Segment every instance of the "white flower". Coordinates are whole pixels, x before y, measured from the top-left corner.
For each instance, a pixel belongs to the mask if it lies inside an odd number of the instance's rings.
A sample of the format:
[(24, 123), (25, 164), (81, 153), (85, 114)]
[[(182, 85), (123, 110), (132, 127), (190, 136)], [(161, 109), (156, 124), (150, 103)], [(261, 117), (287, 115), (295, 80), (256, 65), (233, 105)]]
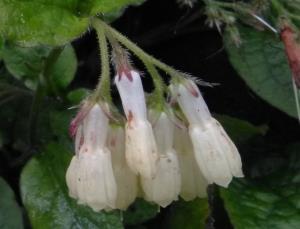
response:
[(187, 129), (176, 127), (174, 134), (174, 147), (177, 153), (180, 167), (181, 178), (181, 188), (180, 195), (184, 200), (189, 201), (194, 199), (198, 197), (202, 198), (207, 196), (206, 191), (208, 184), (200, 170), (195, 159), (192, 142), (191, 141)]
[(71, 197), (78, 199), (78, 203), (89, 205), (94, 211), (99, 211), (103, 209), (108, 209), (115, 208), (115, 203), (117, 195), (117, 188), (113, 172), (111, 161), (111, 153), (105, 146), (108, 127), (108, 119), (99, 105), (95, 103), (82, 119), (76, 131), (75, 148), (77, 155), (72, 158), (71, 162), (66, 174), (66, 179), (69, 190), (69, 193)]
[(163, 207), (165, 207), (173, 201), (178, 199), (178, 196), (180, 191), (181, 181), (179, 165), (176, 153), (173, 147), (173, 125), (166, 114), (167, 113), (162, 112), (158, 119), (155, 123), (153, 128), (155, 137), (160, 155), (157, 171), (155, 178), (141, 178), (143, 190), (144, 190), (146, 200), (154, 202)]
[(202, 96), (196, 84), (191, 80), (184, 80), (184, 82), (175, 86), (175, 90), (177, 100), (181, 108), (189, 123), (189, 134), (191, 138), (194, 149), (195, 157), (200, 168), (204, 176), (209, 183), (215, 183), (222, 186), (227, 187), (232, 179), (233, 176), (238, 177), (243, 177), (242, 164), (240, 156), (237, 149), (224, 130), (218, 122), (212, 117)]
[(140, 76), (136, 71), (131, 70), (130, 72), (122, 72), (117, 74), (115, 78), (115, 82), (121, 98), (124, 111), (127, 118), (127, 122), (125, 127), (126, 139), (126, 148), (125, 153), (127, 162), (132, 171), (144, 177), (151, 178), (155, 177), (158, 157), (157, 147), (155, 141), (151, 125), (147, 119), (146, 107), (143, 88)]
[(138, 182), (137, 177), (130, 169), (126, 163), (125, 154), (125, 136), (124, 129), (120, 127), (111, 127), (108, 136), (107, 140), (107, 144), (109, 148), (112, 153), (112, 161), (113, 169), (117, 185), (118, 192), (116, 203), (116, 208), (123, 210), (126, 210), (130, 204), (134, 202), (135, 198), (137, 197), (138, 187)]

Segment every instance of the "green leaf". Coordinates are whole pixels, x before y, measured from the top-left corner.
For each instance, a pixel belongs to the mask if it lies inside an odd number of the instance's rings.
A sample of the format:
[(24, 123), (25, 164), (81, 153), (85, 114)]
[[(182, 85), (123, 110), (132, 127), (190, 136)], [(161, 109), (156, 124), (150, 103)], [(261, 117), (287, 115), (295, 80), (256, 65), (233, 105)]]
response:
[(283, 46), (277, 36), (267, 31), (258, 31), (251, 28), (240, 26), (240, 32), (243, 43), (238, 49), (230, 39), (228, 33), (224, 38), (225, 46), (230, 60), (234, 67), (250, 88), (259, 96), (275, 107), (292, 116), (297, 118), (296, 106), (292, 86), (291, 74), (284, 51)]
[(79, 37), (88, 29), (90, 16), (94, 16), (99, 13), (106, 14), (113, 14), (120, 11), (121, 9), (130, 4), (141, 3), (143, 0), (83, 0), (54, 0), (50, 1), (46, 0), (33, 0), (29, 1), (19, 0), (2, 0), (0, 3), (0, 33), (4, 35), (7, 40), (19, 42), (23, 44), (31, 46), (39, 44), (56, 45), (63, 45)]
[(142, 199), (137, 199), (134, 204), (131, 205), (127, 211), (125, 211), (123, 215), (124, 219), (124, 224), (127, 225), (135, 225), (140, 224), (155, 217), (158, 213), (159, 212), (159, 208), (157, 205), (151, 204), (147, 202)]
[[(43, 74), (44, 69), (45, 65), (45, 61), (50, 54), (52, 49), (46, 46), (26, 47), (15, 46), (8, 43), (3, 49), (2, 53), (3, 57), (6, 67), (11, 74), (16, 78), (24, 82), (27, 87), (35, 91), (39, 80), (41, 80), (41, 74)], [(74, 78), (77, 67), (77, 61), (76, 56), (74, 50), (71, 45), (67, 45), (63, 50), (53, 66), (50, 70), (50, 82), (46, 81), (52, 85), (46, 85), (56, 92), (65, 89)]]
[(255, 126), (250, 123), (246, 121), (235, 118), (225, 115), (216, 115), (217, 119), (219, 120), (230, 137), (237, 143), (243, 143), (255, 136), (258, 135), (264, 135), (266, 132), (268, 127), (266, 126)]
[(208, 201), (206, 198), (202, 199), (199, 199), (199, 198), (192, 201), (186, 202), (182, 200), (176, 202), (171, 205), (169, 214), (164, 223), (164, 227), (162, 228), (173, 229), (186, 229), (205, 228), (206, 223), (206, 219), (208, 216), (209, 212), (209, 208)]
[(21, 177), (21, 193), (23, 202), (28, 212), (29, 218), (33, 228), (53, 229), (66, 228), (90, 228), (117, 229), (122, 228), (121, 218), (119, 213), (114, 211), (108, 213), (104, 212), (96, 213), (88, 207), (78, 205), (75, 200), (74, 200), (69, 197), (67, 188), (65, 182), (65, 173), (71, 158), (71, 154), (65, 150), (62, 146), (51, 142), (46, 148), (44, 152), (30, 160), (23, 170)]
[(76, 89), (68, 93), (67, 97), (69, 101), (70, 101), (72, 105), (79, 105), (82, 101), (84, 99), (90, 94), (90, 90), (83, 88), (78, 88), (80, 89)]
[(74, 77), (77, 69), (77, 58), (74, 50), (72, 46), (71, 45), (67, 45), (62, 52), (58, 58), (52, 69), (50, 78), (53, 83), (54, 90), (57, 91), (62, 91), (70, 84)]
[(15, 197), (13, 191), (4, 180), (0, 177), (0, 194), (1, 192), (0, 199), (0, 228), (3, 229), (21, 229), (23, 228), (23, 224), (22, 213), (20, 208), (15, 200)]
[(0, 31), (8, 40), (20, 42), (27, 45), (36, 45), (41, 43), (51, 45), (61, 45), (67, 43), (85, 32), (88, 27), (88, 18), (82, 18), (78, 16), (76, 10), (78, 1), (74, 0), (63, 1), (57, 0), (52, 1), (42, 0), (27, 1), (17, 0), (2, 0), (0, 3)]
[(225, 207), (228, 212), (231, 221), (235, 229), (253, 229), (270, 228), (274, 229), (291, 228), (298, 228), (300, 224), (300, 195), (299, 191), (300, 185), (300, 178), (299, 174), (300, 164), (300, 160), (299, 153), (300, 145), (295, 146), (287, 152), (291, 155), (289, 165), (264, 178), (254, 180), (236, 179), (231, 183), (229, 189), (221, 189), (221, 197), (223, 198)]

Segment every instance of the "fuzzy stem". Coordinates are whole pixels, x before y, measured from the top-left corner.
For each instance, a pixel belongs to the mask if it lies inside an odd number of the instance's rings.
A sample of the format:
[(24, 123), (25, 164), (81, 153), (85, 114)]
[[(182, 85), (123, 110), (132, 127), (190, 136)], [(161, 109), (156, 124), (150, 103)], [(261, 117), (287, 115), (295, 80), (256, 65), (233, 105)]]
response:
[(135, 44), (126, 37), (113, 28), (108, 25), (104, 22), (99, 19), (93, 19), (98, 22), (100, 23), (105, 30), (107, 34), (111, 34), (109, 36), (113, 37), (116, 39), (130, 50), (145, 63), (146, 62), (151, 63), (155, 65), (159, 68), (166, 72), (168, 74), (173, 77), (182, 77), (181, 73), (164, 63), (158, 60), (145, 52)]
[(101, 65), (101, 74), (99, 80), (99, 82), (95, 90), (95, 99), (99, 101), (100, 98), (109, 103), (112, 103), (112, 100), (110, 88), (111, 83), (110, 82), (110, 75), (109, 56), (108, 47), (104, 29), (103, 25), (98, 21), (100, 20), (92, 20), (92, 24), (96, 31), (98, 39), (100, 51)]

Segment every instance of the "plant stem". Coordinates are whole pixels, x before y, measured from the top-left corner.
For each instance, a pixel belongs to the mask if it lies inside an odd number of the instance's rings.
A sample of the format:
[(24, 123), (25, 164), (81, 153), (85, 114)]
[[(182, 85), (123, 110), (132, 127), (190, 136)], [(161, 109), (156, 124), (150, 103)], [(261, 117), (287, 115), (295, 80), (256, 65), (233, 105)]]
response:
[(28, 139), (30, 148), (35, 142), (35, 138), (36, 126), (41, 105), (43, 100), (46, 95), (47, 83), (51, 82), (50, 76), (51, 78), (51, 70), (53, 66), (56, 62), (63, 49), (60, 47), (52, 50), (45, 62), (44, 68), (42, 73), (40, 75), (38, 84), (34, 96), (31, 106), (29, 120), (29, 139)]
[(92, 24), (96, 31), (98, 38), (99, 46), (100, 50), (101, 66), (101, 73), (100, 77), (99, 82), (95, 91), (95, 95), (97, 100), (101, 98), (107, 102), (112, 104), (112, 100), (110, 88), (110, 75), (109, 56), (108, 47), (104, 28), (102, 24), (99, 20), (92, 20)]
[(130, 50), (145, 63), (146, 62), (151, 63), (155, 65), (159, 68), (166, 72), (168, 74), (173, 77), (181, 77), (181, 73), (164, 63), (158, 60), (145, 52), (135, 44), (126, 37), (113, 28), (108, 25), (104, 22), (99, 19), (95, 19), (98, 23), (102, 25), (102, 26), (108, 34), (116, 39)]

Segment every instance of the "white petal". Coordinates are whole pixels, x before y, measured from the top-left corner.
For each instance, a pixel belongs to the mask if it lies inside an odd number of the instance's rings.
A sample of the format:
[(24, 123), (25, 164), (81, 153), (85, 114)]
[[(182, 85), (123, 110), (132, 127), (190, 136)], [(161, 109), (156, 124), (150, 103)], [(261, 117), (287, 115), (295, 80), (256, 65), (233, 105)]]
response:
[(203, 198), (207, 196), (206, 191), (208, 184), (200, 170), (195, 159), (192, 142), (189, 137), (188, 130), (184, 129), (175, 128), (175, 135), (174, 147), (177, 153), (179, 163), (180, 167), (181, 179), (181, 190), (180, 195), (184, 200), (188, 201), (192, 200), (197, 197)]
[(147, 113), (146, 112), (146, 106), (143, 87), (142, 83), (141, 78), (138, 72), (134, 71), (130, 71), (131, 75), (131, 79), (129, 79), (124, 72), (121, 76), (117, 75), (115, 78), (115, 83), (116, 85), (121, 98), (124, 111), (128, 120), (130, 120), (132, 114), (136, 119), (146, 120)]
[(158, 168), (156, 177), (152, 179), (146, 178), (141, 178), (143, 190), (144, 190), (146, 200), (154, 202), (163, 207), (165, 207), (173, 201), (178, 199), (179, 194), (181, 185), (181, 180), (178, 161), (176, 154), (174, 150), (169, 150), (165, 155), (161, 155), (160, 159), (158, 163)]
[(73, 156), (72, 158), (69, 166), (66, 173), (66, 181), (69, 191), (69, 195), (73, 198), (78, 198), (77, 183), (77, 178), (78, 174), (77, 174), (79, 166), (79, 164), (77, 156)]
[(115, 204), (117, 196), (117, 187), (113, 173), (111, 161), (111, 157), (110, 153), (108, 149), (104, 148), (105, 149), (98, 149), (93, 153), (86, 153), (80, 152), (79, 157), (79, 163), (77, 185), (79, 203), (86, 204), (91, 207), (94, 211), (98, 211), (109, 208), (115, 208)]
[(184, 113), (190, 124), (195, 124), (203, 126), (207, 121), (211, 119), (211, 115), (205, 102), (196, 84), (191, 80), (185, 80), (184, 83), (177, 85), (177, 88), (175, 85), (175, 90), (177, 94), (177, 100), (181, 108), (183, 113)]
[(89, 146), (88, 148), (92, 150), (96, 148), (101, 148), (105, 146), (108, 129), (108, 121), (109, 121), (106, 115), (98, 104), (95, 104), (91, 109), (84, 119), (83, 124), (84, 144)]
[(171, 150), (173, 146), (173, 138), (174, 126), (173, 124), (165, 112), (162, 112), (159, 116), (155, 123), (153, 125), (153, 130), (156, 142), (158, 149), (158, 151), (162, 154), (169, 150)]
[(232, 175), (236, 177), (242, 177), (244, 176), (242, 170), (242, 162), (238, 151), (236, 147), (227, 134), (221, 125), (217, 120), (213, 119), (213, 122), (211, 123), (212, 133), (212, 137), (214, 141), (215, 146), (221, 151), (222, 151), (226, 159), (231, 171)]
[(129, 168), (126, 162), (125, 155), (125, 133), (123, 128), (119, 127), (111, 127), (108, 136), (108, 146), (112, 154), (112, 162), (114, 174), (116, 181), (118, 192), (116, 203), (116, 209), (126, 210), (131, 203), (133, 203), (137, 196), (138, 186), (138, 182), (137, 177)]
[(148, 178), (153, 178), (156, 173), (156, 168), (158, 156), (157, 148), (152, 129), (151, 124), (147, 121), (139, 121), (134, 122), (128, 122), (125, 129), (126, 131), (126, 154), (125, 154), (127, 162), (132, 171), (135, 173)]
[(215, 183), (222, 186), (227, 187), (232, 179), (232, 175), (230, 169), (223, 151), (219, 149), (216, 144), (213, 140), (213, 132), (212, 128), (208, 128), (204, 130), (200, 127), (196, 125), (191, 125), (189, 128), (189, 133), (193, 144), (195, 156), (197, 162), (204, 176), (209, 183)]

